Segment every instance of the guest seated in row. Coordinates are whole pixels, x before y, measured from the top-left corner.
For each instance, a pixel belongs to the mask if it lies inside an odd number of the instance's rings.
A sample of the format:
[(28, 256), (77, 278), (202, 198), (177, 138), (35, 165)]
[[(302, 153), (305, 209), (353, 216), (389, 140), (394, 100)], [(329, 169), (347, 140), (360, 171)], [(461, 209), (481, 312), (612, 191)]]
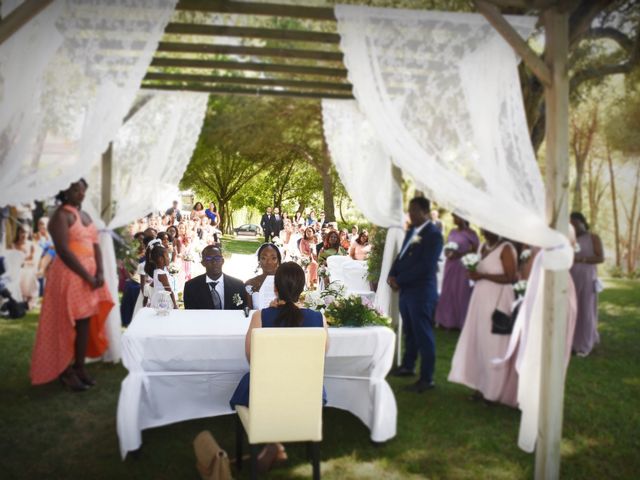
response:
[[(327, 324), (321, 312), (301, 307), (298, 302), (305, 285), (305, 274), (301, 267), (294, 262), (286, 262), (277, 268), (274, 279), (276, 299), (269, 308), (256, 311), (253, 315), (245, 339), (245, 350), (248, 362), (250, 362), (251, 336), (253, 329), (262, 328), (315, 327), (323, 327), (327, 330)], [(259, 470), (267, 471), (276, 461), (286, 461), (286, 454), (283, 444), (277, 444), (268, 444), (258, 456)], [(249, 406), (250, 373), (246, 373), (240, 381), (230, 400), (231, 409), (235, 409), (236, 405)], [(326, 393), (323, 386), (322, 402), (326, 404)], [(325, 346), (325, 352), (328, 347), (328, 341)]]
[(363, 230), (352, 243), (349, 250), (349, 254), (351, 258), (355, 260), (362, 261), (367, 260), (371, 251), (371, 246), (369, 243), (368, 231)]
[(207, 272), (186, 282), (184, 289), (184, 301), (185, 309), (205, 309), (228, 310), (244, 309), (246, 305), (245, 296), (245, 289), (242, 281), (234, 277), (224, 274), (222, 270), (224, 263), (224, 259), (220, 247), (213, 245), (207, 245), (202, 252), (202, 264)]
[(258, 250), (257, 254), (259, 266), (262, 271), (262, 273), (250, 279), (245, 282), (246, 290), (246, 301), (250, 309), (258, 308), (258, 305), (254, 304), (254, 298), (257, 298), (256, 295), (261, 289), (263, 284), (268, 276), (273, 276), (280, 265), (282, 260), (280, 250), (272, 243), (264, 243)]

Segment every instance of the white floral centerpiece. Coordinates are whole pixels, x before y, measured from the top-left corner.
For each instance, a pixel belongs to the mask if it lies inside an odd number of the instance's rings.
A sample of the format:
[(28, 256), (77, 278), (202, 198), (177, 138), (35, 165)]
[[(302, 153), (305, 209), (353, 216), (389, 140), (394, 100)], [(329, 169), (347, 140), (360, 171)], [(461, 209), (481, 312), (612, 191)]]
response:
[(323, 311), (329, 306), (335, 302), (344, 298), (346, 293), (346, 287), (340, 282), (330, 282), (324, 290), (320, 291), (308, 291), (304, 293), (304, 298), (303, 302), (306, 308)]

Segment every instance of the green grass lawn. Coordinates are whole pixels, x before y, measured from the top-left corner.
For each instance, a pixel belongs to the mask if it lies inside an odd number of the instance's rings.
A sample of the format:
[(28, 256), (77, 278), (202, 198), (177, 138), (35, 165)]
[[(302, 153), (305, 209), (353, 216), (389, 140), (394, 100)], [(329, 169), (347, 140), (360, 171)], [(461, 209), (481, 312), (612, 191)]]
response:
[[(0, 477), (10, 479), (198, 479), (191, 441), (200, 430), (208, 429), (233, 456), (234, 424), (232, 416), (196, 420), (148, 430), (143, 433), (143, 447), (138, 456), (122, 462), (119, 455), (115, 422), (119, 388), (126, 371), (121, 365), (96, 364), (89, 367), (100, 383), (90, 392), (75, 394), (65, 391), (56, 383), (37, 387), (30, 386), (28, 378), (29, 361), (37, 320), (35, 314), (18, 321), (0, 320)], [(322, 477), (328, 479), (406, 479), (419, 478), (462, 479), (532, 479), (534, 457), (519, 450), (516, 443), (520, 415), (518, 411), (498, 406), (489, 407), (469, 400), (469, 390), (446, 381), (458, 333), (437, 331), (436, 389), (422, 395), (403, 392), (400, 388), (411, 381), (391, 379), (399, 410), (397, 437), (383, 446), (370, 444), (368, 429), (349, 413), (333, 409), (325, 409), (322, 451)], [(640, 282), (611, 279), (601, 297), (600, 311), (602, 343), (589, 358), (572, 358), (567, 381), (562, 459), (562, 479), (635, 479), (640, 471), (640, 347)], [(288, 448), (290, 459), (287, 465), (272, 472), (268, 478), (296, 479), (310, 477), (311, 467), (306, 463), (304, 447), (293, 445)], [(240, 478), (249, 478), (246, 469)]]
[(222, 245), (223, 255), (226, 257), (233, 253), (246, 254), (254, 255), (264, 240), (263, 236), (257, 239), (253, 239), (253, 237), (246, 238), (241, 237), (239, 238), (228, 235), (222, 236)]

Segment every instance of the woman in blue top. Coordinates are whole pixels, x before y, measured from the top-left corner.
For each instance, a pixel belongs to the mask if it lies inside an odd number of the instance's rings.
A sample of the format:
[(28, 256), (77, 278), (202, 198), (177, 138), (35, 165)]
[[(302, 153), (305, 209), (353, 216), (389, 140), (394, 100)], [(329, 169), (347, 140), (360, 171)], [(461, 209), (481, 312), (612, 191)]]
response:
[[(322, 327), (327, 328), (327, 324), (321, 312), (301, 307), (298, 302), (305, 285), (305, 275), (303, 270), (296, 262), (286, 262), (281, 264), (275, 272), (274, 287), (277, 298), (268, 309), (259, 310), (254, 313), (245, 338), (245, 353), (250, 363), (251, 337), (252, 330), (256, 328), (316, 327)], [(266, 471), (277, 460), (283, 461), (287, 458), (282, 444), (268, 444), (258, 457), (259, 468)], [(250, 374), (248, 373), (243, 376), (230, 401), (230, 405), (233, 410), (236, 405), (249, 406), (249, 396)], [(323, 387), (323, 405), (326, 404), (326, 393)], [(325, 351), (328, 346), (327, 340)]]

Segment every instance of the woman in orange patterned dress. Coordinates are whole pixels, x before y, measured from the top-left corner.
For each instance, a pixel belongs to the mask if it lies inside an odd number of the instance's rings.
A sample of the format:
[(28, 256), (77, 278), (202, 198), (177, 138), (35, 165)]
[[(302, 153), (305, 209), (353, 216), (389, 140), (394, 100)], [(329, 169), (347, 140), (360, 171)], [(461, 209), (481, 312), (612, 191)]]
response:
[(96, 383), (85, 371), (85, 356), (97, 357), (103, 354), (108, 344), (103, 326), (114, 303), (103, 278), (103, 271), (97, 231), (88, 214), (80, 210), (87, 185), (82, 178), (57, 196), (62, 203), (50, 219), (49, 228), (57, 254), (48, 271), (39, 323), (32, 358), (30, 377), (33, 384), (43, 384), (58, 378), (64, 386), (74, 391), (84, 391)]

